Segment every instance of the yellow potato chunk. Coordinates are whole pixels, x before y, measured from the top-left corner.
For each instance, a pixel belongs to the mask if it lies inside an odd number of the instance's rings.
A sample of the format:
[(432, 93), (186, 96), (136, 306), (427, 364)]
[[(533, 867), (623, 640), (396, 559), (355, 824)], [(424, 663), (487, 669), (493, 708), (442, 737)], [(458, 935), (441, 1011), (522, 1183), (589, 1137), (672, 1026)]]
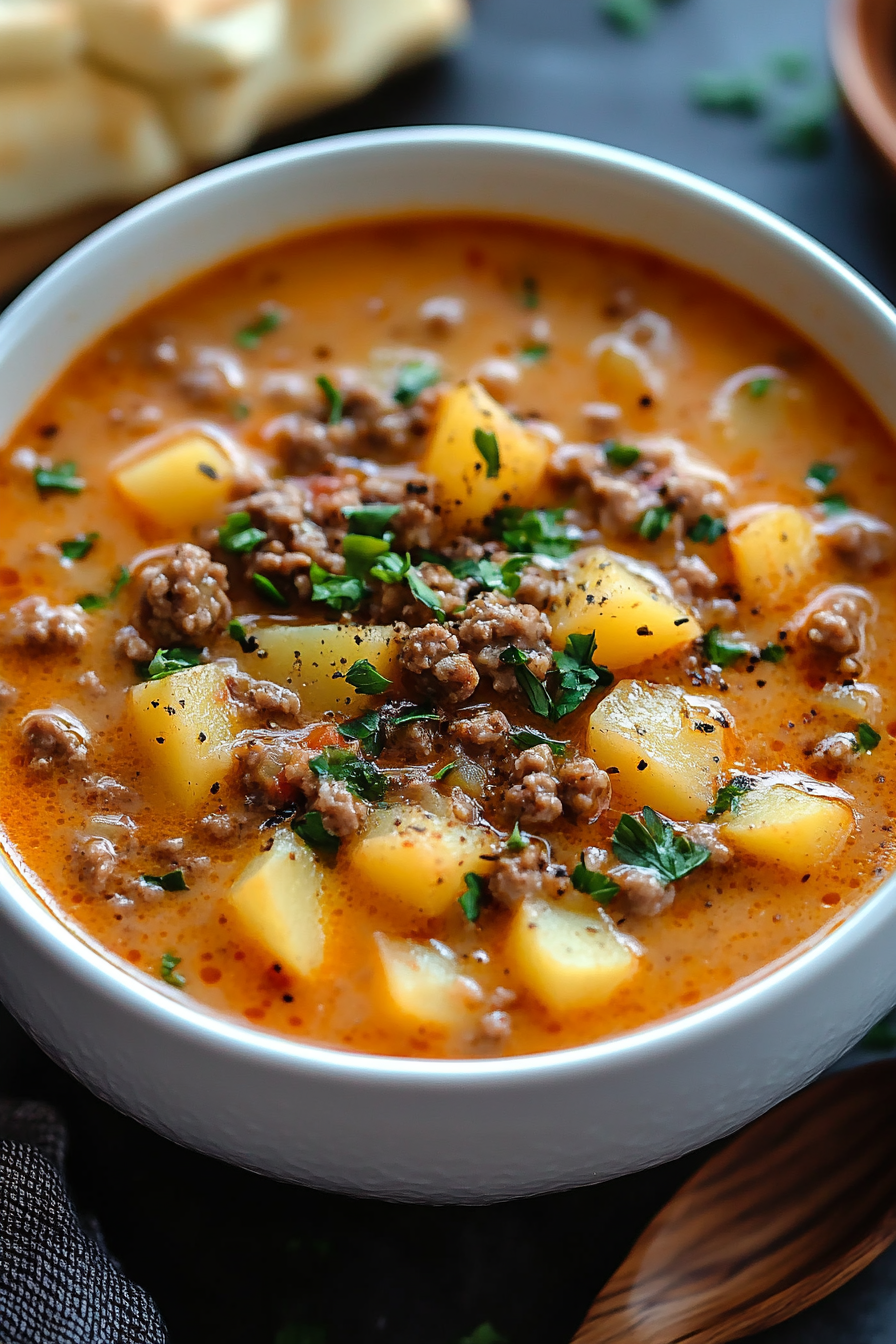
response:
[(375, 939), (392, 1008), (419, 1021), (451, 1028), (459, 1026), (470, 1016), (470, 1009), (483, 1001), (481, 992), (475, 982), (460, 974), (458, 960), (447, 947), (435, 942), (423, 943), (376, 933)]
[(740, 518), (735, 513), (729, 523), (729, 538), (738, 586), (745, 600), (771, 607), (787, 605), (803, 590), (811, 577), (819, 558), (820, 548), (811, 520), (801, 511), (790, 505), (775, 505), (744, 511)]
[(397, 670), (399, 644), (393, 626), (357, 627), (333, 624), (329, 625), (276, 625), (252, 631), (264, 656), (260, 658), (258, 652), (242, 655), (239, 660), (243, 668), (253, 676), (276, 682), (298, 692), (305, 713), (318, 715), (334, 709), (353, 713), (362, 712), (371, 699), (359, 694), (344, 679), (354, 662), (366, 659), (384, 676), (394, 677)]
[(221, 446), (210, 437), (197, 430), (190, 430), (143, 453), (128, 453), (117, 468), (113, 465), (111, 478), (118, 490), (135, 510), (158, 527), (168, 532), (180, 532), (218, 513), (229, 499), (234, 465)]
[(700, 626), (680, 605), (651, 585), (647, 579), (627, 568), (622, 561), (601, 547), (582, 553), (549, 613), (555, 647), (562, 648), (569, 634), (595, 631), (597, 643), (596, 661), (614, 670), (634, 666), (671, 649), (690, 643), (702, 633)]
[(612, 334), (595, 339), (590, 348), (590, 354), (594, 360), (601, 399), (620, 405), (629, 414), (638, 409), (645, 397), (655, 400), (661, 393), (664, 385), (663, 377), (653, 364), (645, 350), (624, 335)]
[(230, 893), (230, 901), (245, 930), (268, 951), (275, 962), (303, 977), (311, 975), (323, 962), (325, 947), (321, 900), (323, 884), (321, 868), (309, 848), (295, 838), (288, 828), (277, 830), (271, 849), (253, 858), (236, 881)]
[(616, 770), (612, 777), (614, 802), (633, 810), (647, 805), (675, 820), (693, 821), (702, 819), (715, 798), (717, 778), (725, 767), (732, 727), (730, 716), (712, 699), (688, 695), (681, 688), (626, 680), (619, 682), (592, 712), (589, 727), (589, 751), (603, 770)]
[(376, 813), (372, 825), (350, 852), (349, 860), (353, 874), (366, 889), (400, 902), (428, 918), (442, 914), (456, 902), (465, 889), (464, 875), (469, 872), (481, 873), (488, 869), (488, 860), (481, 858), (493, 850), (494, 844), (489, 833), (479, 828), (436, 817), (419, 808), (404, 807)]
[(522, 902), (514, 918), (508, 939), (507, 950), (522, 980), (547, 1007), (559, 1012), (601, 1005), (638, 969), (638, 946), (620, 934), (610, 916), (597, 905), (592, 913), (583, 914), (536, 897), (529, 897)]
[[(845, 799), (827, 795), (807, 792), (804, 788), (772, 778), (758, 781), (756, 787), (739, 798), (736, 809), (724, 816), (720, 826), (724, 839), (737, 849), (761, 859), (779, 864), (797, 872), (804, 872), (821, 866), (833, 859), (846, 842), (854, 827), (854, 813)], [(807, 781), (809, 787), (819, 787), (812, 781)]]
[[(530, 504), (534, 500), (546, 468), (549, 450), (543, 439), (525, 429), (476, 382), (462, 383), (443, 398), (431, 438), (420, 462), (420, 470), (436, 477), (440, 485), (441, 517), (450, 533), (461, 533), (481, 525), (482, 519), (498, 507)], [(475, 434), (476, 429), (493, 432), (497, 438), (500, 464), (496, 475), (488, 477), (486, 462), (476, 445)]]
[(211, 787), (223, 780), (229, 768), (232, 742), (236, 731), (235, 710), (227, 689), (225, 669), (215, 663), (186, 669), (161, 680), (135, 686), (128, 693), (128, 711), (134, 739), (151, 772), (170, 800), (191, 809), (199, 803), (209, 801)]

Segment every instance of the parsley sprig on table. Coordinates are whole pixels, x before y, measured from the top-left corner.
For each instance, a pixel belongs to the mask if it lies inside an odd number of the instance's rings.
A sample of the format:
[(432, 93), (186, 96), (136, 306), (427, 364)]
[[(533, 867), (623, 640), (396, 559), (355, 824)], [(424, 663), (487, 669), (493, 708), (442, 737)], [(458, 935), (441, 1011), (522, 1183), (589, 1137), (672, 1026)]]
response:
[(710, 856), (709, 850), (677, 832), (652, 809), (646, 806), (642, 809), (643, 821), (630, 814), (623, 814), (617, 825), (612, 838), (613, 851), (621, 863), (652, 870), (666, 886), (684, 877), (706, 862)]

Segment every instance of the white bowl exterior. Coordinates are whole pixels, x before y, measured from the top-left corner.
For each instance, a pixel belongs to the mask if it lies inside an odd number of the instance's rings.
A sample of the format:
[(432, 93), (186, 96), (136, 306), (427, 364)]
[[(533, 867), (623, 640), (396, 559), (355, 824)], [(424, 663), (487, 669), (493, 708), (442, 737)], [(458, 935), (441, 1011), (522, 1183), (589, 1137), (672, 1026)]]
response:
[[(53, 916), (4, 859), (0, 863), (0, 979), (4, 1001), (46, 1050), (109, 1102), (179, 1142), (268, 1174), (336, 1190), (405, 1199), (477, 1202), (589, 1183), (657, 1163), (730, 1132), (807, 1082), (855, 1041), (896, 1000), (896, 884), (892, 880), (832, 934), (743, 989), (654, 1028), (570, 1051), (497, 1061), (418, 1061), (356, 1055), (297, 1044), (216, 1015), (111, 959)], [(417, 211), (467, 210), (532, 218), (619, 238), (715, 274), (800, 329), (846, 372), (891, 426), (896, 425), (896, 316), (876, 293), (822, 248), (758, 207), (687, 174), (625, 152), (555, 136), (470, 128), (436, 128), (341, 137), (245, 160), (175, 188), (110, 224), (61, 260), (0, 318), (0, 440), (83, 346), (149, 299), (216, 261), (281, 234), (340, 220)]]

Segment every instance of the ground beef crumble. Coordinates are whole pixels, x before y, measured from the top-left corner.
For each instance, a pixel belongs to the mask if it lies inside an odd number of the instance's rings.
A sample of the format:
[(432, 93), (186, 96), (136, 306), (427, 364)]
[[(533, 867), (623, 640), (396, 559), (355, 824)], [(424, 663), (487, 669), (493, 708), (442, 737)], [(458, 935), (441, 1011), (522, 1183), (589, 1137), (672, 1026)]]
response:
[(401, 636), (400, 662), (403, 669), (413, 677), (419, 677), (427, 691), (450, 704), (460, 703), (470, 698), (479, 684), (479, 674), (468, 654), (461, 652), (459, 637), (448, 627), (433, 622), (421, 628), (403, 632)]
[(20, 732), (32, 769), (43, 771), (83, 764), (87, 760), (90, 735), (86, 727), (72, 714), (65, 710), (35, 710), (25, 716), (20, 726)]
[(186, 644), (204, 646), (229, 622), (231, 614), (226, 567), (214, 561), (206, 550), (189, 542), (175, 546), (165, 555), (144, 565), (136, 576), (140, 595), (137, 623), (148, 637), (156, 641), (156, 647), (168, 647)]
[(457, 638), (479, 671), (488, 674), (497, 693), (516, 689), (516, 677), (513, 667), (500, 662), (500, 654), (512, 645), (528, 655), (527, 667), (539, 680), (543, 680), (552, 666), (553, 656), (550, 644), (551, 628), (547, 617), (533, 606), (517, 603), (497, 593), (486, 593), (474, 599), (467, 607), (457, 631)]
[(245, 673), (237, 672), (227, 676), (226, 684), (232, 700), (243, 710), (261, 715), (270, 715), (295, 720), (299, 715), (301, 706), (299, 696), (278, 684), (262, 680), (257, 680)]
[(2, 627), (2, 640), (5, 644), (33, 649), (80, 649), (86, 643), (88, 632), (87, 621), (84, 611), (76, 605), (51, 605), (43, 595), (35, 595), (21, 599), (10, 608)]
[(865, 660), (867, 627), (870, 619), (876, 614), (876, 604), (866, 589), (845, 585), (837, 585), (824, 590), (795, 618), (793, 625), (809, 646), (838, 656), (840, 673), (848, 677), (862, 676)]
[(324, 827), (333, 834), (342, 837), (355, 833), (368, 817), (371, 808), (367, 802), (354, 796), (344, 782), (320, 777), (311, 769), (310, 762), (319, 752), (304, 745), (301, 739), (283, 734), (273, 738), (258, 737), (238, 744), (234, 752), (239, 781), (249, 801), (280, 807), (291, 801), (297, 801), (307, 809), (320, 812)]
[(567, 870), (561, 865), (549, 863), (546, 852), (542, 845), (531, 842), (515, 854), (504, 853), (497, 859), (489, 874), (488, 882), (490, 895), (502, 905), (512, 908), (528, 897), (539, 896), (550, 899), (558, 899), (569, 890), (570, 884)]

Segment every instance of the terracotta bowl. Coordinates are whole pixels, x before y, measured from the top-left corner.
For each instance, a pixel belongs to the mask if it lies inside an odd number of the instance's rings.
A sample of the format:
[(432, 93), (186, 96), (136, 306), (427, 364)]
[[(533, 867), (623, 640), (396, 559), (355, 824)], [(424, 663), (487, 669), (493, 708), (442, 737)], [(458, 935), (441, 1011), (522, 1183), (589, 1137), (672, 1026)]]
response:
[(834, 68), (843, 93), (856, 118), (891, 166), (896, 170), (896, 0), (832, 0), (829, 21), (829, 44)]

